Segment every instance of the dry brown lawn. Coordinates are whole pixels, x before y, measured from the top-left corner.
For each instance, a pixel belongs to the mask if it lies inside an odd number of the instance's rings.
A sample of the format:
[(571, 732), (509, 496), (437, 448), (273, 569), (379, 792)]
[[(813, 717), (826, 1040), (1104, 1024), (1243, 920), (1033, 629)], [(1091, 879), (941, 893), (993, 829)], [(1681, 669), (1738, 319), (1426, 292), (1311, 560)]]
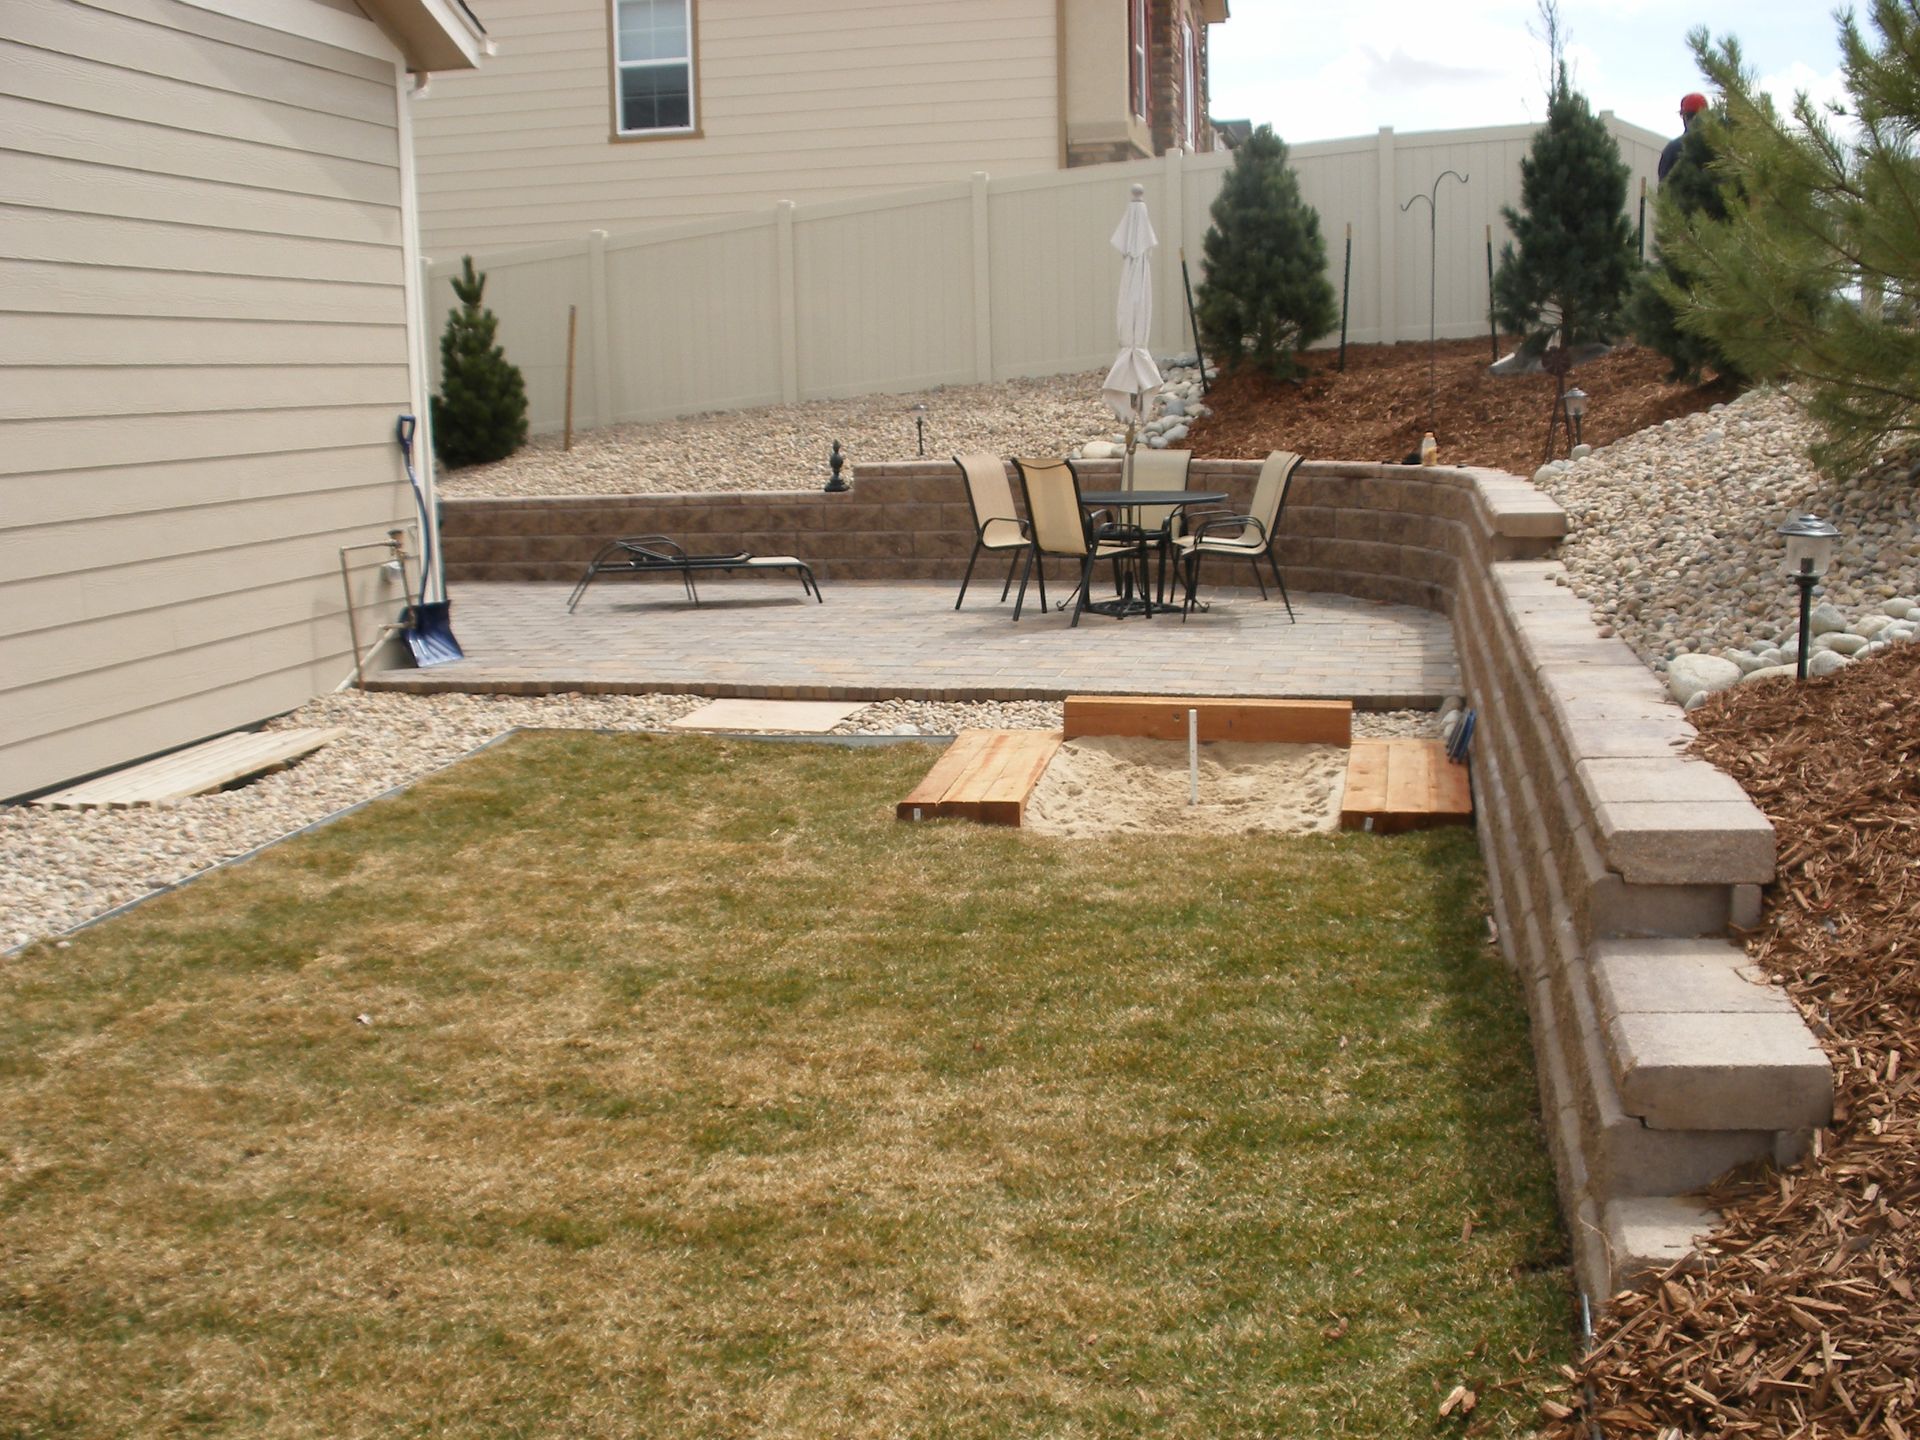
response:
[(1177, 1436), (1427, 1434), (1455, 1384), (1476, 1388), (1475, 1433), (1522, 1433), (1569, 1342), (1566, 1280), (1518, 993), (1487, 942), (1472, 836), (1124, 839), (1091, 845), (951, 824), (897, 825), (889, 810), (931, 761), (926, 746), (856, 749), (574, 734), (522, 737), (409, 793), (75, 937), (0, 966), (0, 1435)]

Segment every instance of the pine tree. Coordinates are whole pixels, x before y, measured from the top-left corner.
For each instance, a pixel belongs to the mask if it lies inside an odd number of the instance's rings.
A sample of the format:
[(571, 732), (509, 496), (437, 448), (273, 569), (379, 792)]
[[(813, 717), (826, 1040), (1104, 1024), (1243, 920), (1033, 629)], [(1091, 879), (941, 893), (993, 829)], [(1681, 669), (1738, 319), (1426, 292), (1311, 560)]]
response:
[(1729, 37), (1714, 49), (1704, 28), (1688, 36), (1702, 70), (1723, 92), (1730, 124), (1708, 135), (1722, 155), (1719, 165), (1743, 193), (1723, 222), (1696, 216), (1672, 248), (1694, 279), (1682, 326), (1717, 345), (1753, 375), (1783, 375), (1807, 384), (1807, 408), (1824, 433), (1813, 458), (1831, 471), (1868, 465), (1883, 444), (1920, 435), (1920, 206), (1920, 159), (1913, 142), (1920, 117), (1920, 5), (1913, 0), (1873, 0), (1871, 17), (1879, 45), (1870, 45), (1850, 14), (1840, 20), (1843, 71), (1856, 132), (1845, 137), (1804, 93), (1795, 98), (1791, 121), (1781, 116), (1742, 65), (1738, 43)]
[(1208, 349), (1231, 369), (1244, 362), (1281, 379), (1297, 373), (1296, 354), (1337, 326), (1338, 311), (1333, 289), (1326, 277), (1326, 251), (1317, 213), (1304, 202), (1283, 141), (1265, 124), (1235, 150), (1234, 161), (1211, 208), (1212, 224), (1203, 240), (1207, 269), (1197, 297), (1198, 320)]
[(528, 433), (526, 392), (522, 372), (506, 360), (502, 348), (495, 341), (498, 318), (481, 304), (486, 276), (475, 272), (471, 255), (463, 258), (463, 275), (450, 281), (461, 305), (450, 314), (441, 342), (441, 391), (431, 400), (434, 447), (442, 461), (452, 468), (504, 459), (525, 443)]
[(1568, 343), (1611, 340), (1620, 332), (1625, 296), (1637, 262), (1633, 234), (1624, 211), (1629, 172), (1616, 144), (1583, 95), (1572, 90), (1565, 62), (1557, 63), (1546, 120), (1521, 162), (1522, 209), (1503, 208), (1503, 216), (1514, 238), (1504, 246), (1493, 289), (1496, 320), (1509, 333), (1524, 336), (1529, 349), (1542, 349), (1557, 329)]
[(1678, 317), (1688, 303), (1693, 279), (1674, 248), (1683, 244), (1690, 218), (1697, 215), (1712, 221), (1725, 221), (1728, 212), (1725, 191), (1733, 182), (1712, 165), (1716, 154), (1708, 138), (1709, 126), (1726, 126), (1725, 108), (1710, 120), (1704, 115), (1685, 130), (1677, 159), (1661, 187), (1655, 203), (1656, 263), (1636, 275), (1625, 316), (1635, 339), (1664, 356), (1670, 363), (1669, 379), (1698, 381), (1706, 369), (1736, 381), (1747, 378), (1739, 365), (1711, 340), (1682, 328)]

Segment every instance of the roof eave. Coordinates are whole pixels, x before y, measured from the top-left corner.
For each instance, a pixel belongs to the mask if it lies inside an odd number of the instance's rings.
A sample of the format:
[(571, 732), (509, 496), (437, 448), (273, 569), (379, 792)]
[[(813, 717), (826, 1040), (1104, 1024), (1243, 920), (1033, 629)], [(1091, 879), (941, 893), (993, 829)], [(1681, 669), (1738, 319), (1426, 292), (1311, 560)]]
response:
[(406, 58), (407, 68), (414, 71), (444, 71), (476, 68), (483, 57), (493, 54), (494, 45), (463, 0), (361, 0), (366, 8), (398, 44)]

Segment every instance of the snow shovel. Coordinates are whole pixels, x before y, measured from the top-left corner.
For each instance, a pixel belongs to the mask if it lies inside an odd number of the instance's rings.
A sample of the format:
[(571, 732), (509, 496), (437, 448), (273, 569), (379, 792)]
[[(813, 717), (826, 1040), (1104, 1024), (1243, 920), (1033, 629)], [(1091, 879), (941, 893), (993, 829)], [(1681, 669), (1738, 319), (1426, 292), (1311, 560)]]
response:
[(402, 629), (417, 665), (421, 669), (466, 658), (450, 627), (450, 601), (429, 602), (427, 598), (434, 569), (431, 521), (413, 463), (413, 440), (417, 425), (415, 416), (402, 414), (396, 423), (396, 440), (402, 450), (419, 517), (421, 541), (421, 586), (417, 603), (410, 603), (402, 615)]

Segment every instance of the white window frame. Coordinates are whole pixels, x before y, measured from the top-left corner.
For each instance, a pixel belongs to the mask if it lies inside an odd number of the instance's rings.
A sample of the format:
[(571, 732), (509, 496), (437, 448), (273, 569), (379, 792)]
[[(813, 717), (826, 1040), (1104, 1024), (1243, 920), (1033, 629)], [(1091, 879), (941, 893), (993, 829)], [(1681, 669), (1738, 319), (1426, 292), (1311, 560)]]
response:
[(1190, 21), (1183, 17), (1180, 24), (1183, 72), (1183, 115), (1184, 147), (1193, 150), (1198, 140), (1197, 105), (1198, 75), (1197, 52), (1194, 29)]
[[(613, 132), (616, 139), (682, 138), (700, 134), (697, 73), (696, 0), (679, 0), (685, 14), (686, 51), (685, 56), (667, 60), (623, 62), (620, 55), (620, 11), (623, 0), (608, 0), (610, 79), (612, 90)], [(629, 69), (666, 68), (673, 65), (683, 65), (687, 76), (688, 120), (685, 126), (625, 129), (622, 84), (622, 72)]]

